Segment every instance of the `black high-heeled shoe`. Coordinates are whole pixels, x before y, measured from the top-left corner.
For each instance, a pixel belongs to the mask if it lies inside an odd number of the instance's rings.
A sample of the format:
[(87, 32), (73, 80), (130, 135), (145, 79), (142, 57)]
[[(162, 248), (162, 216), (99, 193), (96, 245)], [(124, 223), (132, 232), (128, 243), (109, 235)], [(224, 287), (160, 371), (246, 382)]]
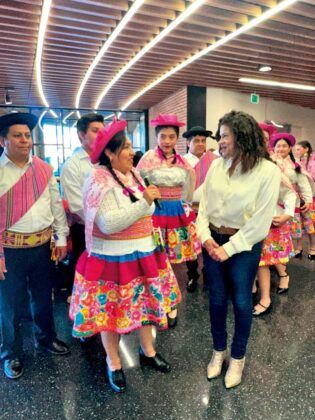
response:
[(166, 373), (170, 372), (171, 368), (170, 364), (158, 353), (155, 354), (155, 356), (151, 357), (146, 356), (143, 351), (142, 348), (139, 349), (140, 365), (144, 366), (145, 365), (153, 367), (156, 370), (161, 372)]
[(113, 390), (118, 393), (122, 393), (125, 392), (126, 388), (126, 379), (124, 373), (122, 369), (111, 371), (107, 364), (107, 368), (108, 380), (110, 385)]
[(315, 253), (315, 249), (311, 248), (310, 247), (308, 255), (308, 259), (312, 261), (315, 261), (315, 254), (312, 254), (309, 252), (314, 251)]
[(303, 251), (302, 249), (297, 249), (295, 252), (294, 258), (301, 259), (302, 259)]
[(252, 312), (253, 316), (258, 317), (265, 315), (268, 315), (266, 314), (270, 313), (272, 307), (272, 303), (271, 301), (268, 307), (267, 307), (259, 302), (258, 305), (259, 305), (265, 309), (261, 312), (257, 311), (254, 307)]
[[(284, 288), (278, 287), (276, 293), (279, 295), (286, 294), (288, 292), (289, 288), (290, 287), (286, 287)], [(284, 275), (279, 275), (278, 273), (278, 277), (280, 278), (283, 277), (281, 278), (288, 277), (289, 279), (289, 275), (286, 273), (282, 274)]]

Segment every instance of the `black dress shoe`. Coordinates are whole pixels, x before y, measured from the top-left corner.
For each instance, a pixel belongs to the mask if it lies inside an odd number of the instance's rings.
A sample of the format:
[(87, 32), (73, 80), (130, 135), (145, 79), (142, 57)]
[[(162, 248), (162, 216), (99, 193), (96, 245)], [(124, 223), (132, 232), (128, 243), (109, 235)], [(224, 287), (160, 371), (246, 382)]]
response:
[(22, 376), (24, 372), (24, 368), (22, 363), (19, 358), (14, 358), (16, 359), (8, 359), (4, 361), (4, 372), (6, 376), (10, 379), (17, 379)]
[(315, 261), (315, 254), (308, 254), (308, 259), (312, 261)]
[(125, 392), (126, 388), (126, 381), (124, 373), (122, 369), (111, 371), (107, 365), (107, 371), (109, 383), (111, 387), (115, 392), (120, 393)]
[(69, 346), (60, 340), (56, 338), (49, 344), (40, 343), (40, 342), (36, 344), (36, 347), (43, 350), (55, 355), (65, 355), (71, 352)]
[(153, 367), (156, 370), (161, 372), (166, 373), (170, 372), (171, 368), (171, 367), (167, 361), (158, 353), (156, 353), (154, 357), (149, 357), (144, 354), (142, 349), (140, 348), (139, 352), (140, 358), (140, 365), (144, 366), (145, 365)]
[(168, 324), (168, 328), (170, 329), (175, 328), (175, 327), (177, 324), (177, 315), (175, 318), (171, 318), (167, 315)]
[(195, 279), (189, 279), (187, 283), (186, 290), (191, 293), (195, 291), (197, 287), (197, 280)]

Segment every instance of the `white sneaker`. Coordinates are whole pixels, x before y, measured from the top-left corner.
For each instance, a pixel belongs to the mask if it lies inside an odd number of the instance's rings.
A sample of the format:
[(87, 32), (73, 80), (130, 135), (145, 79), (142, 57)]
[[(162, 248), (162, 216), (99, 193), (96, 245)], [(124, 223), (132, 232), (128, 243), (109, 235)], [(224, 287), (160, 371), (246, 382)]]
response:
[(230, 360), (229, 367), (226, 373), (225, 378), (225, 387), (227, 388), (231, 388), (236, 386), (240, 384), (242, 379), (242, 374), (245, 364), (245, 357), (241, 359), (235, 359), (231, 357)]
[(208, 379), (212, 379), (219, 376), (220, 375), (222, 370), (222, 366), (227, 354), (226, 350), (222, 351), (216, 351), (214, 350), (209, 365), (208, 363), (207, 372), (207, 377)]

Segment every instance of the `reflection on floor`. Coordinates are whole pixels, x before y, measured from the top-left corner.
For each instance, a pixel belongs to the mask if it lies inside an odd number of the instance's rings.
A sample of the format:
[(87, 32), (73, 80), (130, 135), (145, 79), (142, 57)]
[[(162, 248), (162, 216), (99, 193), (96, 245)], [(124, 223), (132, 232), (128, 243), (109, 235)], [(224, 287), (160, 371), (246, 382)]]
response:
[[(25, 324), (25, 375), (16, 381), (6, 379), (1, 369), (0, 376), (0, 419), (22, 419), (26, 418), (62, 420), (83, 419), (156, 419), (160, 420), (183, 419), (256, 419), (315, 419), (314, 390), (314, 308), (315, 262), (307, 261), (305, 257), (302, 261), (292, 260), (288, 269), (291, 277), (289, 295), (281, 297), (273, 294), (273, 311), (263, 319), (254, 319), (243, 383), (237, 388), (226, 391), (222, 376), (209, 383), (206, 378), (206, 369), (211, 353), (211, 340), (209, 330), (207, 296), (201, 285), (195, 293), (188, 296), (185, 290), (185, 266), (175, 267), (183, 293), (183, 301), (180, 307), (178, 325), (174, 330), (157, 334), (157, 348), (172, 365), (172, 371), (168, 374), (157, 373), (147, 368), (140, 368), (137, 355), (138, 347), (137, 332), (126, 336), (121, 341), (121, 352), (127, 380), (127, 392), (122, 395), (115, 395), (106, 383), (104, 354), (98, 337), (87, 346), (71, 338), (71, 324), (67, 317), (68, 306), (63, 295), (57, 295), (55, 302), (56, 325), (60, 337), (72, 345), (72, 353), (65, 357), (55, 357), (36, 352), (32, 345), (30, 326)], [(229, 315), (229, 338), (232, 333), (232, 306)], [(273, 293), (277, 280), (273, 278)]]

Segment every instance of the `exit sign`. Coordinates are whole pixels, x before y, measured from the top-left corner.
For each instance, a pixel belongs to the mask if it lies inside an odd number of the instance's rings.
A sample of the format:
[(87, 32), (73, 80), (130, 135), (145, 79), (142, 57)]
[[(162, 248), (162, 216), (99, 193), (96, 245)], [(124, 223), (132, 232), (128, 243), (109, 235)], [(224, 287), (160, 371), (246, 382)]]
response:
[(259, 96), (258, 94), (252, 93), (251, 96), (251, 103), (255, 104), (259, 104)]

